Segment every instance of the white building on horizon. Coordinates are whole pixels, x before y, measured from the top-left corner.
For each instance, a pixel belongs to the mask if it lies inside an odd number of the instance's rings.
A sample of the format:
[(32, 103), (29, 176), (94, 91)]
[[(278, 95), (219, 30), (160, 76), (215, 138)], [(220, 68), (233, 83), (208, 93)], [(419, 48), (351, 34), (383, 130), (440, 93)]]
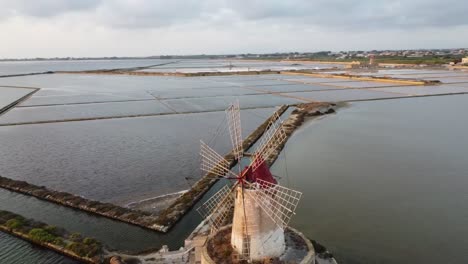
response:
[(464, 64), (468, 64), (468, 57), (465, 57), (464, 59), (463, 57), (461, 63)]

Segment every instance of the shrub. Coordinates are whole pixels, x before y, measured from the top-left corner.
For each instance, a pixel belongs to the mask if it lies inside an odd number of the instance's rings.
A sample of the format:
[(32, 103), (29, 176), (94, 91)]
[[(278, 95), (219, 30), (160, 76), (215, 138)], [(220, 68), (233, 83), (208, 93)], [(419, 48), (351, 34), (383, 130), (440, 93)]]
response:
[(74, 242), (80, 242), (82, 241), (82, 237), (80, 233), (72, 233), (71, 235), (70, 233), (69, 239)]
[(59, 237), (56, 237), (52, 243), (58, 246), (64, 247), (66, 245), (63, 239)]
[(67, 245), (66, 248), (67, 249), (82, 257), (93, 257), (97, 255), (101, 252), (101, 246), (98, 242), (93, 239), (89, 239), (88, 242), (91, 242), (91, 240), (94, 240), (94, 243), (87, 245), (83, 243), (77, 242), (72, 242)]
[(18, 218), (13, 218), (15, 219), (11, 219), (6, 222), (6, 226), (10, 229), (19, 229), (24, 225), (24, 221), (22, 219)]
[(29, 234), (30, 238), (36, 241), (41, 242), (46, 242), (50, 243), (54, 241), (55, 241), (56, 237), (45, 230), (40, 228), (33, 228), (35, 229), (31, 229), (28, 234)]
[(87, 245), (95, 244), (98, 243), (96, 239), (88, 237), (87, 237), (83, 239), (83, 243)]
[(48, 225), (44, 227), (44, 230), (51, 234), (54, 234), (55, 235), (57, 231), (57, 228), (54, 226)]
[(97, 255), (101, 252), (101, 246), (98, 244), (91, 244), (93, 245), (89, 245), (86, 250), (87, 250), (86, 256), (89, 257), (93, 257)]
[(87, 253), (84, 245), (78, 242), (71, 242), (66, 246), (66, 250), (67, 249), (71, 251), (80, 256), (86, 256)]

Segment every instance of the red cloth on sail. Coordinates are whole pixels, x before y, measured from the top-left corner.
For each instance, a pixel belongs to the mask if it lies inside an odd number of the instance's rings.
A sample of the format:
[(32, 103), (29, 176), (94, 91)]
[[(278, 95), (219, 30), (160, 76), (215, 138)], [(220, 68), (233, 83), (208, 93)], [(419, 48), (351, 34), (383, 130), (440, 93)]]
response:
[(259, 179), (273, 184), (277, 184), (277, 182), (274, 178), (269, 169), (265, 161), (263, 160), (258, 160), (257, 162), (261, 163), (260, 164), (255, 171), (252, 171), (252, 167), (251, 166), (247, 167), (243, 170), (243, 173), (245, 173), (245, 179), (250, 182), (256, 182), (258, 178)]

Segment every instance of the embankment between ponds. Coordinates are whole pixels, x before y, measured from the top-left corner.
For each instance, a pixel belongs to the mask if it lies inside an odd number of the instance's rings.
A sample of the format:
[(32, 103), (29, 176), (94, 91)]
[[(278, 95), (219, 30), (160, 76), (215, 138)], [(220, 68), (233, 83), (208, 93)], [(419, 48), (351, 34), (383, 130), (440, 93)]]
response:
[(408, 79), (404, 79), (388, 77), (383, 77), (365, 76), (346, 74), (336, 74), (316, 73), (308, 71), (297, 71), (293, 72), (289, 71), (285, 71), (280, 74), (291, 75), (299, 75), (312, 77), (325, 78), (336, 78), (353, 80), (366, 81), (374, 81), (379, 82), (392, 83), (402, 85), (431, 85), (438, 84), (441, 82), (430, 80)]
[[(43, 186), (39, 186), (25, 182), (11, 179), (0, 176), (0, 187), (12, 191), (32, 196), (40, 199), (108, 218), (149, 229), (161, 232), (166, 232), (178, 222), (203, 196), (217, 181), (218, 177), (211, 173), (208, 173), (194, 184), (191, 189), (184, 193), (165, 209), (156, 214), (148, 212), (121, 207), (113, 204), (90, 200), (79, 196), (64, 192), (51, 190)], [(317, 116), (335, 112), (334, 108), (334, 104), (318, 102), (303, 104), (296, 105), (296, 109), (291, 114), (282, 124), (288, 137), (303, 123), (306, 117), (311, 116)], [(243, 141), (243, 150), (246, 151), (254, 145), (261, 137), (268, 128), (270, 122), (274, 122), (287, 110), (289, 106), (283, 105), (271, 116)], [(287, 141), (286, 139), (270, 156), (267, 160), (269, 166), (275, 161)], [(223, 157), (229, 162), (231, 167), (236, 165), (232, 151)]]
[(24, 96), (15, 101), (14, 101), (7, 105), (1, 108), (0, 109), (0, 114), (1, 116), (4, 112), (5, 113), (15, 107), (20, 103), (31, 97), (33, 94), (39, 90), (39, 88), (27, 88), (29, 89), (33, 90), (32, 91)]
[(139, 71), (117, 70), (98, 70), (94, 71), (58, 71), (54, 73), (63, 74), (85, 74), (108, 75), (123, 75), (146, 76), (166, 76), (189, 77), (212, 76), (218, 76), (241, 75), (249, 75), (272, 74), (278, 74), (281, 72), (279, 71), (266, 70), (262, 71), (243, 71), (221, 72), (198, 72), (194, 73), (172, 72), (167, 72), (145, 71)]
[[(194, 206), (197, 201), (201, 199), (204, 194), (217, 182), (218, 178), (215, 174), (208, 173), (194, 184), (191, 189), (176, 199), (174, 203), (164, 210), (159, 213), (158, 221), (160, 224), (169, 228), (173, 226), (186, 212)], [(289, 106), (283, 105), (243, 141), (243, 150), (246, 151), (258, 141), (268, 127), (269, 124), (276, 121), (278, 116), (280, 116), (287, 110)], [(223, 157), (230, 163), (231, 168), (237, 164), (236, 163), (232, 151)]]
[[(190, 190), (182, 195), (172, 204), (157, 215), (139, 210), (134, 210), (107, 203), (91, 200), (72, 194), (49, 189), (43, 186), (39, 186), (23, 181), (14, 180), (0, 176), (0, 187), (12, 191), (32, 196), (36, 198), (83, 211), (127, 223), (139, 226), (144, 228), (161, 232), (167, 232), (210, 188), (216, 181), (212, 175), (207, 174), (192, 186)], [(247, 150), (262, 136), (270, 121), (275, 121), (276, 116), (280, 116), (288, 109), (288, 105), (283, 105), (270, 117), (251, 134), (244, 142), (243, 149)], [(231, 151), (225, 157), (226, 160), (230, 161), (232, 166), (236, 165)]]

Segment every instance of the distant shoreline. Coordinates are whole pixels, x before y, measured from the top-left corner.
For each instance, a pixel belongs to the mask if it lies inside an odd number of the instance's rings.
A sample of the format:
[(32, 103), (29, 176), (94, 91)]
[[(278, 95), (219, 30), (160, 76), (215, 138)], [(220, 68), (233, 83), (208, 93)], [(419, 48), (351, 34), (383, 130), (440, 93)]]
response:
[[(23, 59), (0, 59), (0, 62), (19, 62), (38, 61), (89, 61), (110, 60), (142, 60), (163, 59), (169, 59), (169, 58), (147, 57), (100, 57), (96, 58), (45, 58)], [(170, 58), (173, 59), (178, 59), (176, 58)]]

